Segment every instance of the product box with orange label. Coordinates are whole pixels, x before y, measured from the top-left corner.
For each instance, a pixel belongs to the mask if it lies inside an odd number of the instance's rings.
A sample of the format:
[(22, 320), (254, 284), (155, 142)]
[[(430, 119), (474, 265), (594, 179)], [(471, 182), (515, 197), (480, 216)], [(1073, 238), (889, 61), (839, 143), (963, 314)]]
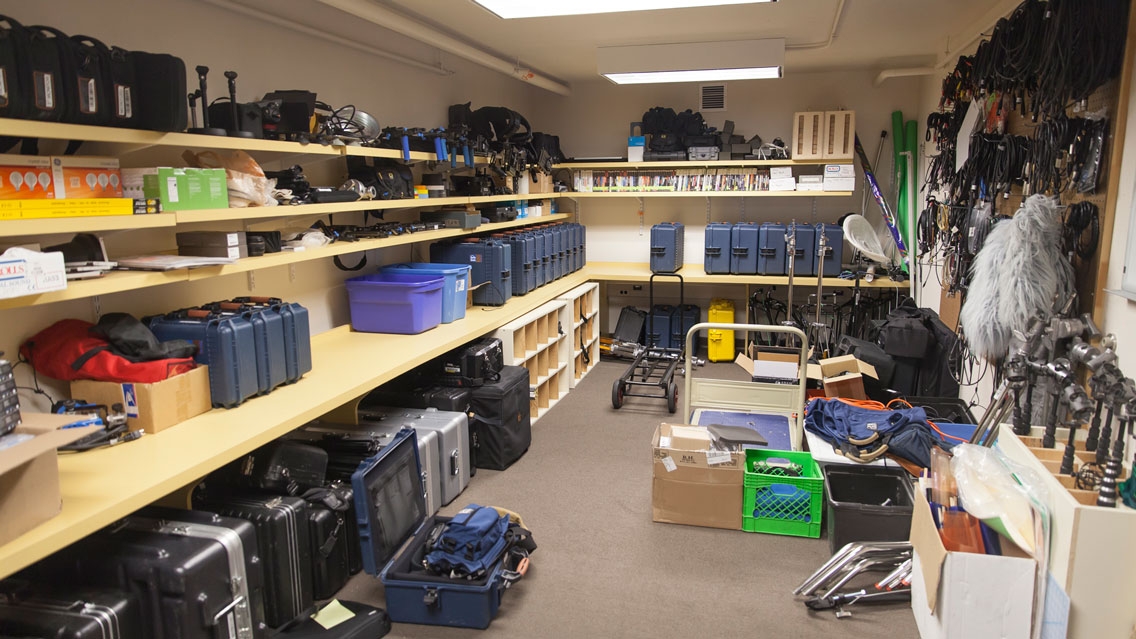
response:
[(92, 198), (123, 198), (122, 179), (119, 168), (119, 162), (116, 158), (65, 156), (52, 156), (50, 159), (56, 199)]
[(54, 189), (50, 158), (9, 154), (0, 154), (0, 200), (33, 199), (51, 199), (56, 197)]

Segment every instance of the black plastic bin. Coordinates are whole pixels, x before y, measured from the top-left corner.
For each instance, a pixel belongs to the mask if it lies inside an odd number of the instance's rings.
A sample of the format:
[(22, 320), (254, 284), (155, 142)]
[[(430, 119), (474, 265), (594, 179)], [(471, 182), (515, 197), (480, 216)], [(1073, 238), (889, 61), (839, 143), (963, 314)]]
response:
[(911, 396), (904, 399), (914, 407), (923, 407), (927, 414), (928, 418), (934, 421), (949, 423), (970, 424), (976, 425), (978, 423), (969, 408), (968, 404), (961, 399), (948, 397), (929, 397)]
[(908, 540), (914, 501), (912, 482), (905, 470), (875, 466), (856, 466), (841, 464), (829, 464), (823, 468), (827, 498), (827, 532), (830, 550), (834, 553), (848, 543), (858, 541), (899, 541)]

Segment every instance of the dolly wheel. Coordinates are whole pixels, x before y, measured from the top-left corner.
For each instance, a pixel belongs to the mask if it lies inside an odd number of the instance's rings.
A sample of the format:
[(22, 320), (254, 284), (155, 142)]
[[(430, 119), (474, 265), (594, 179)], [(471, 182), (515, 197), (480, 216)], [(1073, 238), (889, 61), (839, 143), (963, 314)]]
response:
[(670, 414), (676, 413), (677, 405), (677, 383), (671, 382), (668, 386), (666, 392), (667, 407)]
[(612, 404), (615, 409), (618, 409), (622, 407), (624, 399), (624, 385), (622, 379), (617, 379), (614, 384), (612, 390)]

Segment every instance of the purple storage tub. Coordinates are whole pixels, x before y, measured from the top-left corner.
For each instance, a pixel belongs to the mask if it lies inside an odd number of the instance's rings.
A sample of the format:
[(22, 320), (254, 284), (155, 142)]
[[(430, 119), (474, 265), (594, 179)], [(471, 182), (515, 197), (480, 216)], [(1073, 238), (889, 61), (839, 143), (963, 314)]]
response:
[(356, 331), (382, 333), (417, 334), (433, 328), (441, 322), (442, 316), (443, 286), (446, 279), (442, 276), (423, 273), (403, 272), (382, 272), (375, 274), (351, 278), (346, 281), (350, 310), (352, 328)]

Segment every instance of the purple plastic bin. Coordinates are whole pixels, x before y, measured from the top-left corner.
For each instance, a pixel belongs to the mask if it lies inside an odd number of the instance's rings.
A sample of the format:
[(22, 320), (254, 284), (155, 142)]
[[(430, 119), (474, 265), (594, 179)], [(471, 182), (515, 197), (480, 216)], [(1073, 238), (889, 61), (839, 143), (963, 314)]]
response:
[(433, 328), (441, 322), (444, 276), (429, 274), (381, 272), (376, 274), (351, 278), (346, 281), (350, 307), (351, 322), (354, 330), (362, 332), (417, 334)]

